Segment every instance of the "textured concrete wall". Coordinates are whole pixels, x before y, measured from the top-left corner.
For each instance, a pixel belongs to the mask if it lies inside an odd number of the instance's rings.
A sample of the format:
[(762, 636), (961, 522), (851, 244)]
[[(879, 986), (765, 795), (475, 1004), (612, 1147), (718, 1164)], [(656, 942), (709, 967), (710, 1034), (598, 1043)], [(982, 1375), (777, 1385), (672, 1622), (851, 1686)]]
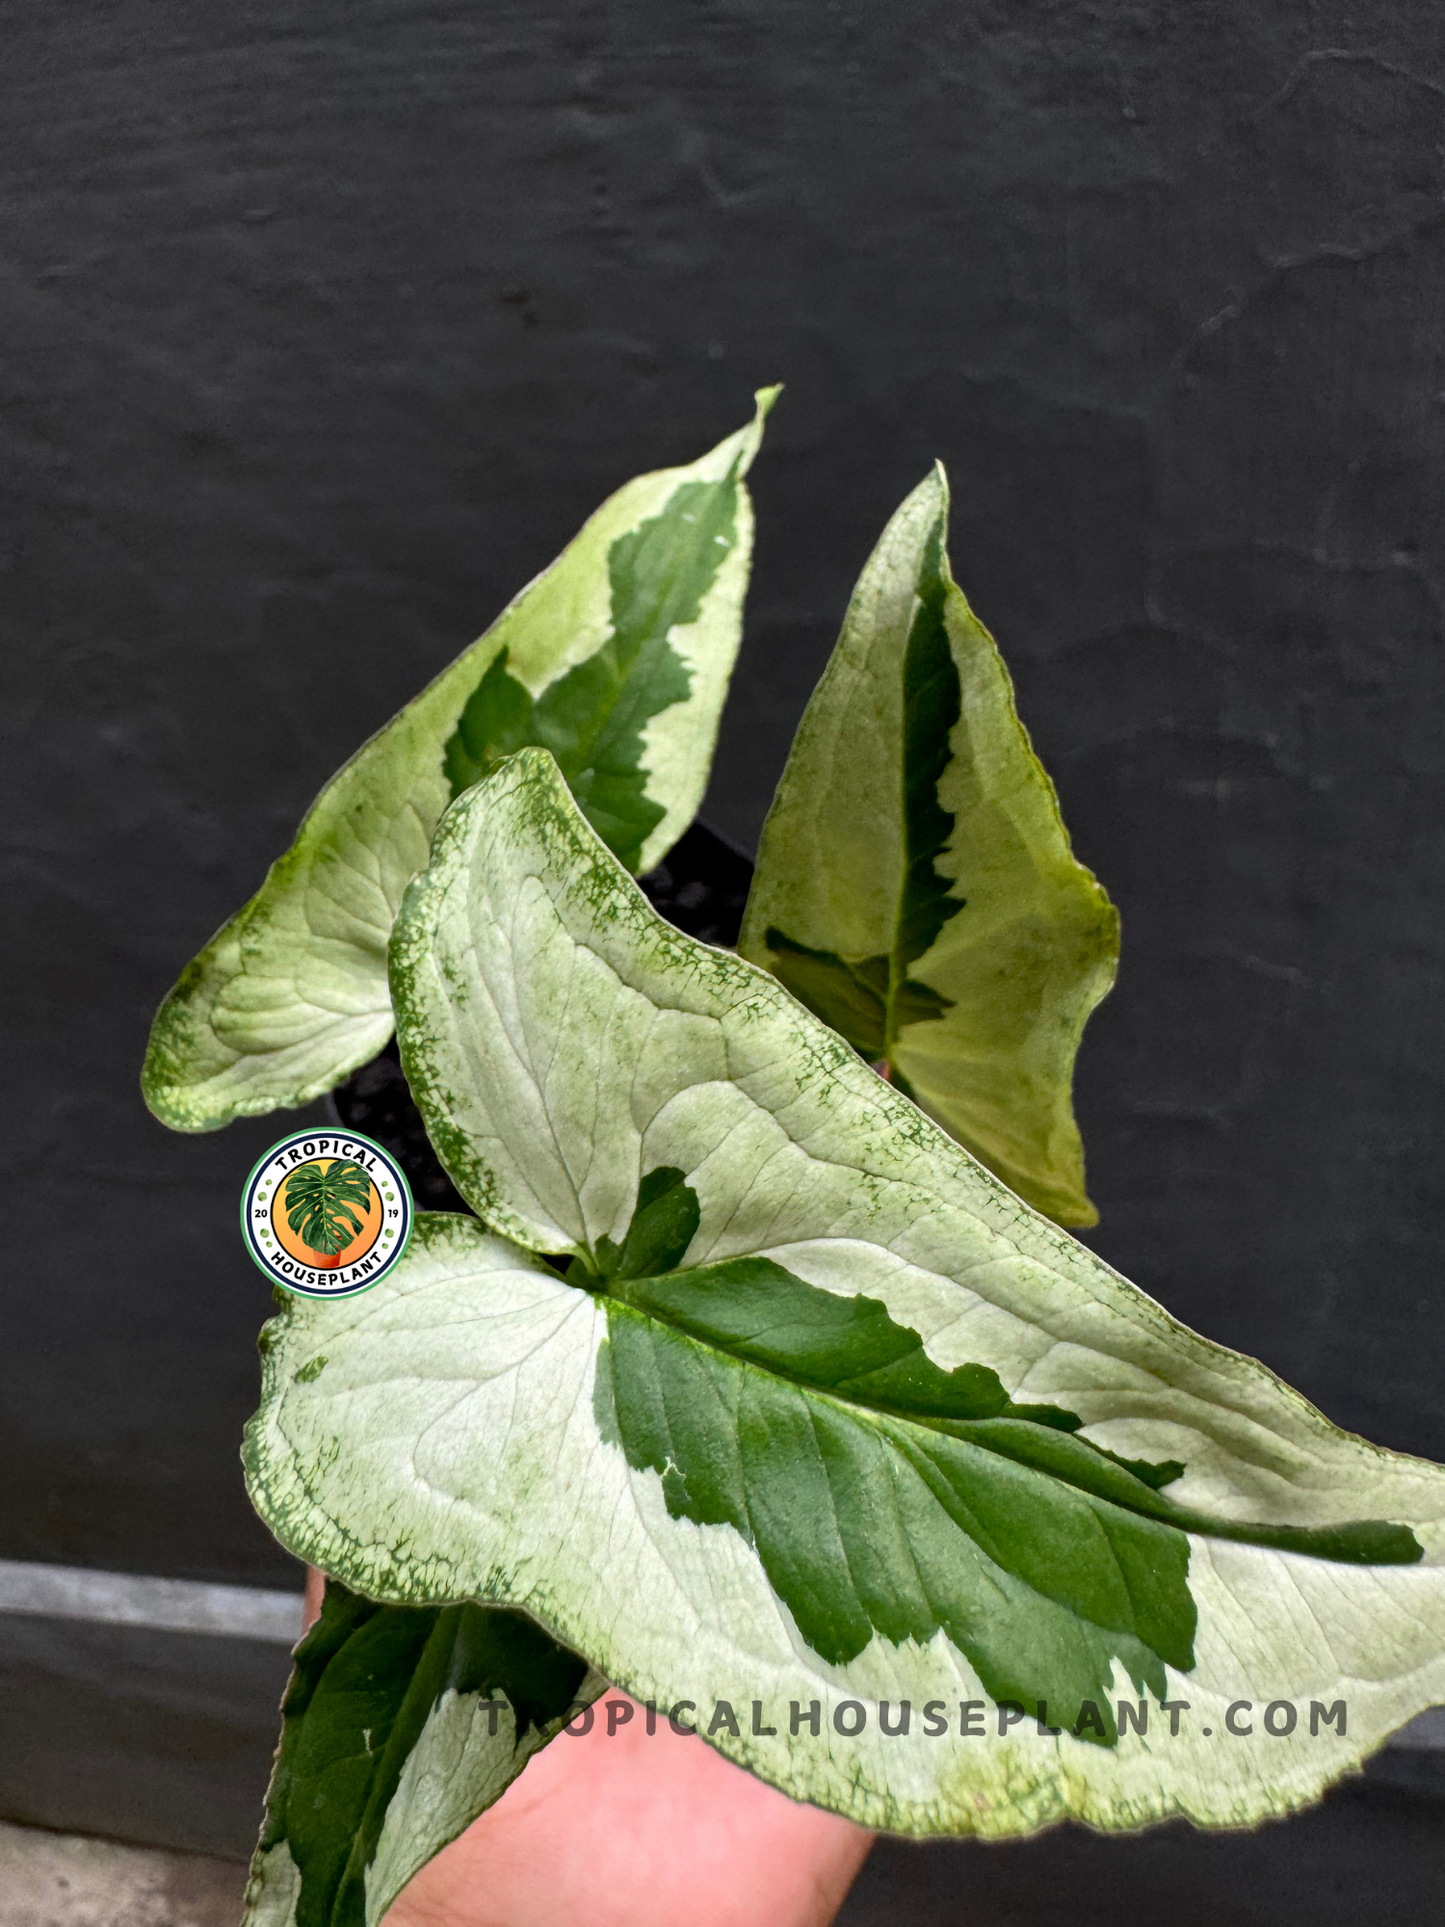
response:
[(1003, 643), (1080, 848), (1123, 907), (1124, 971), (1086, 1043), (1080, 1095), (1104, 1252), (1192, 1322), (1269, 1360), (1339, 1419), (1393, 1445), (1445, 1456), (1439, 1381), (1445, 695), (1441, 657), (1445, 46), (1437, 10), (1403, 4), (934, 4), (492, 0), (238, 0), (228, 7), (81, 3), (6, 12), (0, 276), (7, 854), (7, 1305), (0, 1357), (0, 1554), (264, 1580), (286, 1569), (245, 1509), (234, 1454), (266, 1295), (235, 1239), (235, 1196), (268, 1124), (184, 1142), (149, 1122), (134, 1088), (150, 1012), (179, 966), (255, 885), (322, 779), (552, 555), (598, 498), (638, 468), (690, 456), (743, 418), (756, 382), (788, 381), (756, 479), (762, 532), (748, 640), (706, 815), (749, 841), (864, 554), (891, 508), (936, 454), (951, 468), (957, 571)]

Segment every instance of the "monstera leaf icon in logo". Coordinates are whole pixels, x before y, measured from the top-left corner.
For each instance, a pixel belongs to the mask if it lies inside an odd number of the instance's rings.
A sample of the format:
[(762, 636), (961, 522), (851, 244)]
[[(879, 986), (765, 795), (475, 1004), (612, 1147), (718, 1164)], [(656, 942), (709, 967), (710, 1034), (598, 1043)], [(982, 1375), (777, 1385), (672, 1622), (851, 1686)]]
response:
[(242, 1232), (253, 1259), (275, 1284), (302, 1295), (335, 1297), (366, 1289), (389, 1271), (406, 1249), (412, 1227), (413, 1205), (405, 1175), (385, 1149), (358, 1134), (297, 1133), (275, 1144), (250, 1174), (242, 1199)]
[(306, 1247), (317, 1255), (318, 1267), (334, 1267), (342, 1250), (362, 1235), (372, 1199), (372, 1182), (363, 1169), (351, 1159), (336, 1159), (328, 1165), (313, 1161), (297, 1166), (283, 1183), (287, 1221)]

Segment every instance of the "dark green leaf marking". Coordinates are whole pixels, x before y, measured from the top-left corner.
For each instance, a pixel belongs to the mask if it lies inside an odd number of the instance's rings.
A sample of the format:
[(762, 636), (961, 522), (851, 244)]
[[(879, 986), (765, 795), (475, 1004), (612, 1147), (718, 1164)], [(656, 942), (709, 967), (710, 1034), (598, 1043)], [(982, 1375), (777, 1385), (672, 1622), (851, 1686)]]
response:
[(302, 1876), (296, 1927), (364, 1927), (365, 1871), (374, 1859), (388, 1808), (407, 1760), (438, 1700), (449, 1690), (489, 1699), (505, 1695), (515, 1712), (517, 1735), (556, 1723), (570, 1710), (586, 1672), (586, 1664), (519, 1612), (469, 1605), (421, 1609), (376, 1605), (328, 1579), (321, 1618), (300, 1645), (283, 1707), (283, 1729), (260, 1844), (262, 1854), (285, 1840)]
[(949, 581), (943, 549), (944, 525), (941, 518), (929, 537), (919, 583), (919, 600), (902, 659), (902, 768), (904, 861), (891, 952), (854, 960), (803, 945), (774, 925), (765, 932), (774, 973), (792, 993), (871, 1061), (888, 1058), (900, 1030), (913, 1023), (940, 1019), (954, 1002), (908, 974), (910, 966), (930, 949), (945, 924), (966, 906), (935, 866), (953, 834), (956, 817), (939, 802), (938, 785), (951, 759), (950, 736), (961, 715), (961, 685), (944, 619)]
[(659, 514), (614, 541), (608, 554), (612, 634), (599, 650), (552, 683), (537, 701), (508, 670), (505, 650), (494, 660), (464, 709), (443, 756), (453, 798), (486, 775), (498, 760), (528, 745), (551, 750), (583, 813), (620, 861), (635, 871), (646, 839), (666, 812), (646, 795), (647, 772), (642, 766), (643, 730), (650, 719), (689, 696), (691, 673), (668, 639), (671, 628), (696, 621), (722, 561), (736, 542), (737, 480), (732, 474), (720, 481), (680, 484)]
[(333, 1256), (345, 1248), (363, 1229), (351, 1206), (365, 1213), (371, 1205), (371, 1179), (361, 1167), (350, 1160), (336, 1159), (326, 1167), (315, 1161), (297, 1166), (285, 1179), (285, 1202), (290, 1228), (310, 1250)]
[(1124, 1458), (1096, 1446), (1102, 1455), (1119, 1465), (1132, 1476), (1153, 1490), (1159, 1490), (1183, 1476), (1185, 1465), (1181, 1462), (1172, 1460), (1155, 1463), (1139, 1460)]
[[(950, 735), (961, 715), (961, 685), (944, 619), (949, 579), (943, 548), (945, 529), (941, 516), (930, 535), (918, 590), (919, 604), (910, 631), (903, 662), (903, 782), (905, 865), (892, 958), (891, 982), (902, 985), (909, 965), (929, 950), (946, 923), (964, 908), (963, 900), (952, 895), (950, 883), (934, 867), (953, 833), (956, 817), (939, 803), (938, 784), (951, 759)], [(905, 1020), (895, 1011), (892, 1031)]]
[[(687, 1270), (607, 1276), (608, 1339), (598, 1359), (596, 1410), (600, 1430), (637, 1467), (659, 1472), (671, 1515), (735, 1528), (752, 1546), (807, 1642), (829, 1663), (846, 1663), (875, 1636), (925, 1642), (943, 1628), (996, 1699), (1044, 1700), (1072, 1727), (1085, 1700), (1106, 1704), (1116, 1657), (1140, 1689), (1165, 1696), (1165, 1665), (1191, 1670), (1196, 1611), (1187, 1581), (1190, 1531), (1355, 1563), (1413, 1563), (1422, 1551), (1408, 1528), (1374, 1520), (1325, 1529), (1224, 1523), (1175, 1504), (1160, 1491), (1183, 1467), (1123, 1460), (1073, 1436), (1081, 1421), (1056, 1407), (1014, 1406), (994, 1371), (976, 1363), (946, 1371), (929, 1359), (917, 1333), (896, 1323), (880, 1301), (819, 1290), (767, 1258), (747, 1257)], [(681, 1228), (681, 1174), (668, 1169), (645, 1180), (635, 1223), (651, 1222), (664, 1200)], [(683, 1251), (685, 1247), (646, 1231), (634, 1250)]]
[(566, 1273), (569, 1283), (594, 1290), (615, 1280), (620, 1284), (632, 1279), (671, 1271), (680, 1264), (701, 1219), (697, 1195), (684, 1181), (684, 1172), (674, 1167), (660, 1167), (642, 1178), (630, 1226), (620, 1247), (606, 1235), (598, 1239), (594, 1263), (580, 1256), (572, 1260)]
[(768, 926), (765, 942), (774, 954), (773, 973), (798, 1000), (843, 1037), (871, 1063), (883, 1058), (886, 1050), (888, 970), (887, 955), (873, 956), (851, 964), (833, 951), (811, 948), (796, 942), (776, 926)]
[[(772, 971), (794, 996), (840, 1034), (871, 1063), (887, 1056), (889, 1048), (889, 958), (882, 954), (851, 963), (834, 952), (799, 945), (774, 925), (766, 931), (766, 942), (775, 955)], [(893, 1035), (906, 1023), (940, 1018), (953, 1002), (919, 981), (905, 978), (892, 993)]]

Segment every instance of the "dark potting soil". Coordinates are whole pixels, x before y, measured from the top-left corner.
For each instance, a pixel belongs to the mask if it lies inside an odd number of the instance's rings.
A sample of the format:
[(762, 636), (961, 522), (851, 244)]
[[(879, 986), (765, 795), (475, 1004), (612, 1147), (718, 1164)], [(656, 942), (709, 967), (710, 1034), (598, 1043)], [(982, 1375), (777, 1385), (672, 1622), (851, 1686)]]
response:
[[(407, 1085), (394, 1037), (379, 1055), (358, 1070), (331, 1094), (331, 1105), (340, 1124), (368, 1136), (397, 1157), (409, 1181), (418, 1209), (465, 1212), (468, 1208), (437, 1159)], [(752, 862), (706, 826), (696, 822), (685, 832), (663, 862), (638, 881), (655, 909), (682, 931), (711, 945), (730, 946), (736, 944), (753, 870)]]
[(657, 912), (687, 934), (711, 945), (735, 947), (753, 875), (752, 861), (703, 824), (695, 823), (684, 833), (661, 864), (638, 881)]

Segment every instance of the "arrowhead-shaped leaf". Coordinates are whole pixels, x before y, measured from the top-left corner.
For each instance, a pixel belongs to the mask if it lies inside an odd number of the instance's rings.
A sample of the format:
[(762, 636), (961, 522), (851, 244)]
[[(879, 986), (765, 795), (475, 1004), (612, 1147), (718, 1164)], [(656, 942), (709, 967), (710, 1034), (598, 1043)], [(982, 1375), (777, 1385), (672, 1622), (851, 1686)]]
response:
[(326, 786), (259, 891), (187, 968), (154, 1019), (142, 1082), (147, 1104), (170, 1127), (194, 1132), (315, 1099), (381, 1050), (393, 1029), (386, 977), (386, 945), (403, 889), (426, 858), (432, 832), (449, 801), (486, 772), (493, 760), (531, 742), (552, 748), (588, 816), (616, 854), (634, 871), (654, 865), (690, 823), (705, 788), (721, 707), (736, 655), (751, 553), (752, 511), (744, 480), (776, 390), (764, 390), (753, 422), (692, 465), (637, 477), (602, 506), (554, 564), (518, 595), (489, 630), (352, 758)]
[(837, 648), (807, 707), (765, 827), (739, 946), (871, 1060), (888, 1059), (893, 1081), (1037, 1209), (1070, 1226), (1097, 1222), (1084, 1188), (1082, 1148), (1070, 1101), (1074, 1061), (1085, 1019), (1112, 983), (1118, 949), (1118, 917), (1100, 885), (1073, 857), (1053, 789), (1015, 712), (1011, 683), (996, 646), (951, 578), (946, 553), (948, 488), (940, 467), (912, 493), (888, 525), (856, 588)]
[(523, 1614), (469, 1604), (423, 1609), (376, 1605), (328, 1580), (322, 1615), (300, 1646), (283, 1707), (283, 1733), (268, 1795), (265, 1825), (252, 1865), (244, 1927), (375, 1927), (411, 1876), (498, 1798), (527, 1762), (605, 1683)]
[(1127, 1828), (1172, 1813), (1237, 1825), (1304, 1803), (1445, 1690), (1445, 1473), (1345, 1436), (1260, 1365), (1200, 1339), (999, 1183), (762, 970), (666, 926), (584, 824), (548, 756), (526, 750), (449, 811), (393, 937), (393, 983), (406, 1073), (455, 1182), (488, 1223), (423, 1217), (406, 1261), (362, 1299), (292, 1302), (269, 1329), (265, 1391), (245, 1452), (254, 1501), (284, 1544), (373, 1596), (421, 1603), (476, 1597), (525, 1608), (639, 1698), (690, 1703), (715, 1746), (795, 1795), (895, 1830), (1017, 1832), (1068, 1814)]

